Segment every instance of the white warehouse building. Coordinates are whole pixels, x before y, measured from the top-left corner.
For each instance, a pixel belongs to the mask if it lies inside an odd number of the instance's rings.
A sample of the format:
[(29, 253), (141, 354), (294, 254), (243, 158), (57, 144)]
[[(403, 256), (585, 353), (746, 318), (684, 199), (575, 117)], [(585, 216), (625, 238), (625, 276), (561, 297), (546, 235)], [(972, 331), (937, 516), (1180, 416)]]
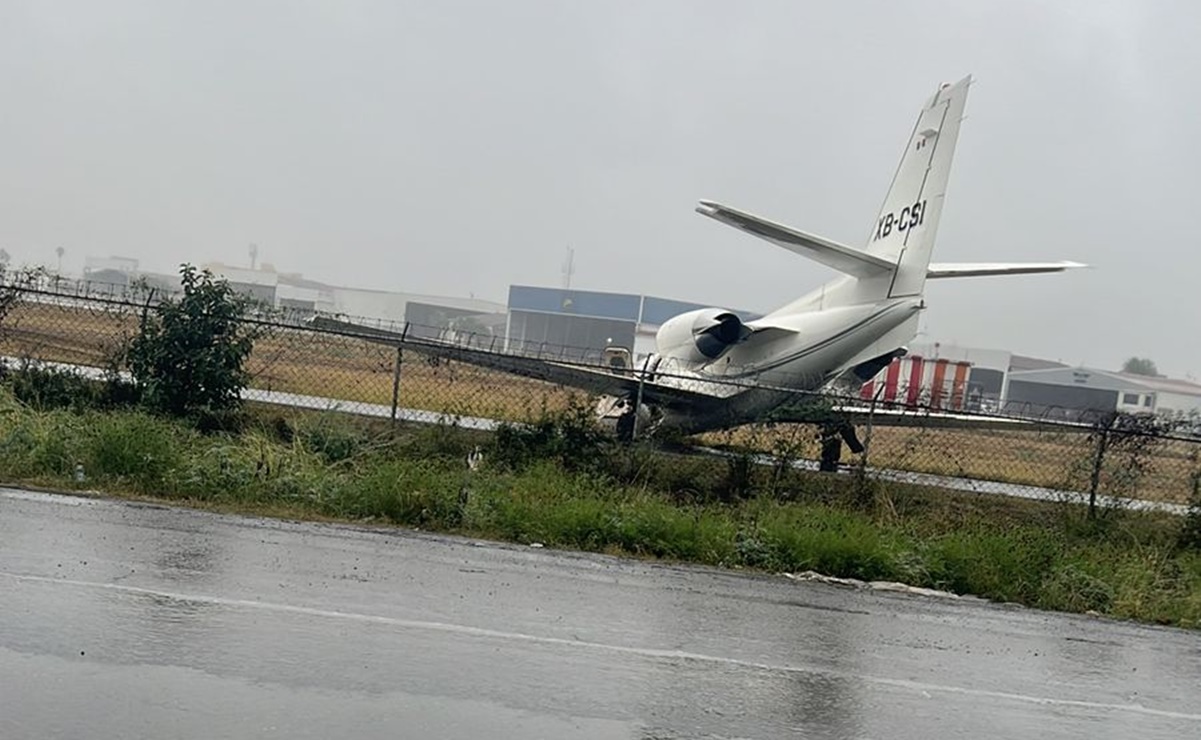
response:
[(1153, 413), (1170, 418), (1195, 418), (1201, 415), (1201, 385), (1187, 381), (1078, 367), (1056, 368), (1011, 372), (1007, 382), (1006, 411), (1073, 418), (1085, 411), (1117, 411), (1133, 413)]

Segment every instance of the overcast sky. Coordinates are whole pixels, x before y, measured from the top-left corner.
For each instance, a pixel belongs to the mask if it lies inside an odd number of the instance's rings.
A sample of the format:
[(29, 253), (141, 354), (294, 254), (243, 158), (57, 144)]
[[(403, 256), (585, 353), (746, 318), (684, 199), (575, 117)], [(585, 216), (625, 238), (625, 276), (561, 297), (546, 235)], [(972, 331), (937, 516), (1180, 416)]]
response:
[(1129, 355), (1149, 356), (1169, 375), (1201, 377), (1200, 209), (1201, 7), (1191, 2), (696, 2), (561, 2), (151, 1), (60, 2), (0, 0), (0, 245), (18, 261), (54, 263), (54, 247), (65, 247), (64, 270), (79, 271), (85, 255), (136, 257), (146, 270), (173, 271), (181, 261), (246, 263), (249, 242), (275, 267), (337, 284), (505, 300), (510, 283), (558, 286), (566, 247), (576, 249), (575, 288), (640, 292), (766, 312), (836, 275), (829, 270), (693, 213), (696, 200), (709, 197), (852, 245), (864, 244), (919, 107), (940, 83), (974, 74), (934, 260), (939, 261), (1076, 259), (1094, 268), (1065, 275), (974, 279), (930, 285), (922, 339), (1001, 349), (1112, 368)]

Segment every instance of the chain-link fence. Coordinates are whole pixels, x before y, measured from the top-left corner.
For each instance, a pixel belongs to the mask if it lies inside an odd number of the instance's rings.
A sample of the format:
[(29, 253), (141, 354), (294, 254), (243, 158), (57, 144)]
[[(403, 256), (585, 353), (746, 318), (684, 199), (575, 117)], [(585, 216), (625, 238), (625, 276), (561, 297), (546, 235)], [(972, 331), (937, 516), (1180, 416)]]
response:
[[(781, 421), (775, 412), (727, 430), (700, 434), (688, 440), (707, 453), (794, 469), (829, 469), (838, 461), (840, 470), (913, 485), (1045, 499), (1093, 500), (1103, 505), (1182, 507), (1197, 500), (1201, 483), (1201, 443), (1196, 436), (1146, 420), (1136, 422), (1099, 412), (1070, 424), (1043, 417), (1017, 420), (1012, 416), (987, 416), (878, 402), (858, 394), (794, 394), (825, 411), (808, 422)], [(243, 396), (247, 401), (300, 408), (333, 410), (406, 422), (447, 422), (478, 429), (492, 429), (500, 422), (526, 422), (580, 404), (596, 405), (598, 400), (579, 390), (451, 359), (442, 349), (451, 346), (508, 356), (534, 357), (592, 368), (613, 363), (604, 351), (564, 347), (506, 345), (503, 337), (396, 323), (264, 311), (251, 316), (257, 338), (248, 365), (251, 381)], [(141, 316), (155, 300), (156, 291), (145, 286), (98, 286), (43, 277), (2, 288), (8, 300), (0, 314), (0, 357), (10, 364), (31, 360), (93, 374), (122, 371), (122, 351), (137, 332)], [(779, 378), (735, 377), (707, 384), (732, 393), (749, 384), (786, 386)]]

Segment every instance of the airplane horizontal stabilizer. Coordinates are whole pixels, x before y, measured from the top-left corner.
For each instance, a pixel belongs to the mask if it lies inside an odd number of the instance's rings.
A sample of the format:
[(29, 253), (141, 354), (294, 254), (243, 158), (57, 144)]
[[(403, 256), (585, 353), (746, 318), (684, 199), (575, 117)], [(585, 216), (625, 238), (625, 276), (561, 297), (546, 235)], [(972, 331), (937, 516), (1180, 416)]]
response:
[(1084, 264), (1070, 261), (1031, 263), (946, 263), (929, 265), (927, 277), (931, 279), (938, 278), (993, 276), (1060, 272), (1070, 269), (1088, 267)]
[(867, 278), (890, 274), (896, 267), (896, 261), (872, 254), (810, 234), (805, 233), (711, 201), (700, 201), (697, 212), (839, 271), (860, 278)]

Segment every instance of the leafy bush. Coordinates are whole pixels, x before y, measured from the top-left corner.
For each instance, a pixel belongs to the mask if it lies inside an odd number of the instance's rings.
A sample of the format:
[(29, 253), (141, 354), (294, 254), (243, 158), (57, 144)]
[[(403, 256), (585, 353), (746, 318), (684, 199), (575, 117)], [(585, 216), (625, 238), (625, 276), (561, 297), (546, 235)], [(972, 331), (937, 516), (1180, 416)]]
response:
[(5, 319), (10, 311), (21, 301), (23, 292), (34, 285), (47, 274), (44, 268), (29, 268), (14, 270), (9, 269), (6, 261), (0, 261), (0, 331), (4, 328)]
[(1189, 549), (1201, 552), (1201, 502), (1194, 502), (1189, 508), (1184, 517), (1178, 539), (1178, 545), (1180, 549)]
[(535, 422), (520, 425), (502, 424), (496, 431), (494, 441), (494, 460), (514, 470), (523, 469), (538, 460), (554, 460), (566, 470), (575, 472), (598, 471), (606, 466), (608, 452), (614, 441), (600, 428), (591, 409), (579, 404), (573, 404), (566, 411), (545, 414)]
[(1036, 603), (1046, 607), (1077, 612), (1094, 611), (1107, 611), (1112, 605), (1114, 598), (1114, 590), (1111, 584), (1078, 564), (1069, 562), (1052, 570), (1041, 584), (1041, 593), (1037, 594)]
[(73, 370), (39, 366), (28, 363), (11, 371), (0, 366), (0, 379), (10, 387), (14, 398), (36, 410), (70, 409), (77, 412), (92, 409), (113, 409), (137, 405), (140, 398), (139, 389), (132, 383), (114, 374), (102, 380), (91, 379)]
[(1201, 467), (1191, 474), (1192, 490), (1190, 498), (1189, 507), (1184, 517), (1177, 541), (1177, 546), (1181, 549), (1189, 549), (1201, 552)]
[(244, 319), (250, 300), (238, 294), (223, 280), (216, 280), (208, 270), (200, 272), (190, 265), (181, 267), (182, 297), (166, 299), (150, 308), (144, 316), (139, 332), (126, 351), (130, 370), (143, 392), (144, 401), (151, 410), (180, 417), (206, 416), (217, 419), (240, 406), (240, 393), (250, 378), (243, 366), (253, 347), (253, 336)]
[(306, 423), (299, 424), (294, 431), (308, 450), (318, 455), (327, 463), (331, 464), (346, 461), (370, 446), (370, 441), (361, 430), (342, 417), (331, 415), (324, 415)]

